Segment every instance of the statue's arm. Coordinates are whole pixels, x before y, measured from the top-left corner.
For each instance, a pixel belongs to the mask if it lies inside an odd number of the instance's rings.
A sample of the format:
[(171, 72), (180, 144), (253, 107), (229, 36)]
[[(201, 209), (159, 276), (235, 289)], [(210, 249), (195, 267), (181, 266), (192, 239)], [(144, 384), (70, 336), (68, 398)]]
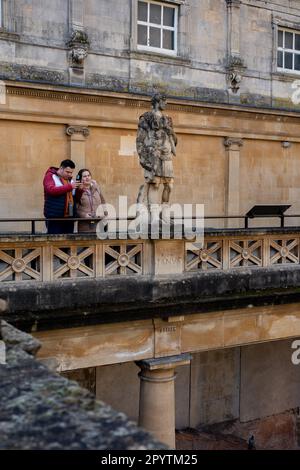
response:
[(173, 127), (173, 122), (171, 118), (169, 116), (168, 118), (168, 124), (167, 129), (168, 135), (172, 137), (174, 141), (174, 145), (176, 146), (178, 141), (176, 134)]
[(137, 152), (140, 157), (141, 157), (142, 154), (144, 149), (145, 143), (145, 139), (147, 135), (146, 131), (141, 127), (139, 127), (137, 132), (136, 143)]

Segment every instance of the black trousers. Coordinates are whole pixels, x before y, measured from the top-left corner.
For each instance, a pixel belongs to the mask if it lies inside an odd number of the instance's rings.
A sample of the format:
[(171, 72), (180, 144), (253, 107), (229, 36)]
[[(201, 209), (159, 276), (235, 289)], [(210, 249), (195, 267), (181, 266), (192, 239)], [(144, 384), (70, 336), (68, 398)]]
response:
[(46, 222), (47, 232), (49, 234), (69, 234), (74, 232), (74, 222), (69, 219), (67, 217), (65, 221), (50, 221), (50, 220)]

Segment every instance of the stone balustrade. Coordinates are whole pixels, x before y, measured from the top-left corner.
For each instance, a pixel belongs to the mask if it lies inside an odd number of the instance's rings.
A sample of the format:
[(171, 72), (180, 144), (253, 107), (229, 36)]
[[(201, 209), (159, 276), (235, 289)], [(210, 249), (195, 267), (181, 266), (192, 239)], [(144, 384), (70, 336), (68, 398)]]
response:
[(90, 235), (56, 236), (36, 235), (0, 236), (0, 282), (51, 281), (79, 278), (99, 278), (113, 276), (169, 275), (187, 272), (198, 272), (227, 271), (245, 267), (254, 268), (299, 265), (300, 230), (290, 228), (288, 229), (257, 229), (217, 230), (206, 232), (201, 244), (182, 239), (146, 239), (100, 240)]

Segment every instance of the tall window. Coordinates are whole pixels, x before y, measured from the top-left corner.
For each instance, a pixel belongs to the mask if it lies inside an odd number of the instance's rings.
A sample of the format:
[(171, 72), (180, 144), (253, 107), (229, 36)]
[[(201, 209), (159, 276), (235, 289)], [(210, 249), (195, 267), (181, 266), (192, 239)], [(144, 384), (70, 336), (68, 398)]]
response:
[(146, 1), (138, 1), (138, 49), (164, 53), (172, 55), (176, 55), (177, 49), (177, 28), (178, 6), (160, 2), (144, 0)]
[(2, 5), (2, 0), (0, 0), (0, 28), (4, 27), (3, 26), (3, 19), (2, 14), (3, 16)]
[(295, 32), (290, 30), (284, 29), (278, 29), (278, 39), (277, 62), (277, 66), (278, 70), (300, 73), (300, 32)]

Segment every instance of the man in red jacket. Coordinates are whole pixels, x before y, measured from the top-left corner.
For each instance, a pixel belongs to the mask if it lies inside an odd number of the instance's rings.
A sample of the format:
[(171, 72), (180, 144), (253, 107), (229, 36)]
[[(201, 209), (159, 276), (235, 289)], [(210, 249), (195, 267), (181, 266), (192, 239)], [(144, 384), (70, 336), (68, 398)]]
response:
[(75, 166), (74, 162), (68, 159), (62, 161), (59, 168), (51, 167), (47, 170), (43, 181), (44, 191), (44, 214), (45, 218), (66, 218), (66, 221), (50, 221), (46, 222), (47, 230), (49, 234), (73, 233), (74, 227), (74, 222), (69, 218), (72, 218), (74, 214), (74, 209), (73, 190), (79, 187), (80, 183), (73, 182), (72, 177)]

